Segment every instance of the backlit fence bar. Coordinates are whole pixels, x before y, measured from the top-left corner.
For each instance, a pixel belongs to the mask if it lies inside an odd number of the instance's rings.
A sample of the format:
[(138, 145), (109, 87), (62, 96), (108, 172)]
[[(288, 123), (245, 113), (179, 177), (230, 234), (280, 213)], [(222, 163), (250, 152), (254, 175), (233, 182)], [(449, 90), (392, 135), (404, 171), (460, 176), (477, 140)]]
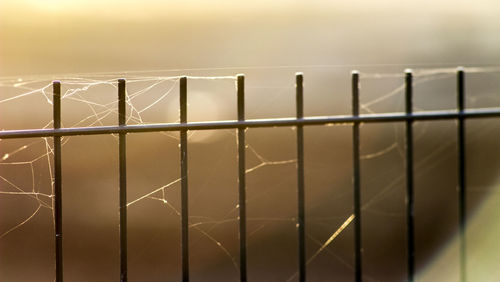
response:
[[(180, 145), (181, 179), (181, 249), (182, 271), (182, 280), (185, 282), (189, 281), (189, 236), (188, 213), (188, 166), (187, 143), (187, 130), (183, 128), (180, 132)], [(187, 77), (180, 77), (179, 93), (180, 101), (180, 124), (187, 124)]]
[[(298, 252), (299, 274), (299, 281), (305, 281), (306, 277), (305, 228), (305, 212), (304, 169), (304, 148), (303, 125), (297, 125), (296, 133), (297, 139), (297, 186), (298, 208), (298, 218), (297, 222), (298, 230)], [(303, 73), (296, 73), (296, 115), (297, 119), (303, 119)]]
[[(359, 128), (360, 124), (356, 121), (353, 125), (353, 180), (354, 216), (354, 249), (355, 281), (358, 282), (362, 280), (362, 263), (361, 258), (362, 254), (361, 225), (361, 208), (360, 163), (360, 136)], [(352, 116), (359, 117), (359, 73), (356, 71), (352, 71)]]
[[(466, 280), (466, 171), (465, 162), (466, 158), (465, 145), (465, 116), (459, 116), (458, 121), (458, 162), (458, 182), (459, 204), (459, 233), (460, 255), (460, 281), (465, 282)], [(465, 74), (463, 69), (459, 68), (457, 72), (457, 108), (459, 113), (463, 113), (465, 108)]]
[(457, 111), (442, 111), (412, 112), (413, 77), (411, 71), (406, 71), (404, 76), (405, 86), (405, 113), (360, 114), (359, 83), (360, 77), (358, 72), (352, 72), (352, 115), (348, 115), (304, 117), (303, 76), (300, 72), (296, 74), (296, 118), (260, 119), (245, 120), (244, 75), (237, 75), (237, 120), (223, 121), (187, 122), (187, 77), (181, 77), (179, 81), (180, 97), (180, 122), (140, 125), (126, 125), (126, 83), (124, 79), (118, 79), (118, 125), (80, 128), (61, 128), (61, 82), (53, 81), (53, 129), (13, 130), (0, 131), (0, 139), (14, 139), (40, 137), (52, 137), (54, 141), (54, 205), (56, 282), (63, 282), (62, 233), (62, 187), (61, 138), (65, 136), (111, 134), (119, 134), (119, 197), (120, 281), (127, 281), (127, 212), (126, 135), (132, 133), (178, 131), (180, 135), (181, 201), (181, 239), (182, 281), (189, 281), (188, 169), (187, 130), (237, 129), (238, 145), (238, 190), (239, 194), (238, 207), (240, 255), (240, 281), (247, 281), (246, 193), (245, 164), (245, 129), (250, 128), (279, 127), (296, 127), (297, 157), (297, 187), (298, 277), (299, 281), (306, 281), (305, 202), (304, 145), (303, 126), (339, 124), (352, 126), (354, 229), (354, 281), (362, 281), (361, 184), (360, 153), (360, 124), (365, 123), (405, 122), (406, 128), (406, 206), (407, 240), (407, 280), (413, 282), (415, 271), (414, 205), (413, 122), (418, 121), (441, 120), (457, 120), (458, 168), (458, 207), (460, 250), (460, 280), (466, 282), (466, 176), (465, 119), (496, 117), (500, 117), (500, 108), (476, 109), (465, 110), (465, 72), (461, 68), (457, 72)]
[(242, 121), (229, 120), (225, 121), (193, 122), (184, 124), (176, 123), (164, 123), (137, 125), (115, 126), (81, 127), (53, 129), (4, 130), (0, 132), (0, 139), (15, 139), (60, 136), (97, 135), (108, 134), (162, 132), (189, 130), (206, 130), (229, 129), (236, 129), (240, 127), (252, 128), (280, 127), (320, 125), (333, 125), (335, 124), (344, 125), (357, 122), (364, 123), (382, 123), (401, 122), (411, 119), (415, 121), (444, 120), (456, 120), (460, 117), (471, 119), (500, 117), (500, 108), (487, 108), (485, 109), (473, 109), (465, 110), (461, 113), (454, 111), (431, 111), (414, 113), (410, 115), (403, 113), (368, 114), (356, 116), (342, 116), (344, 115), (331, 116), (305, 117), (301, 119), (291, 118), (255, 119), (249, 119)]
[[(407, 119), (406, 122), (406, 200), (407, 236), (407, 279), (412, 282), (414, 279), (415, 255), (414, 224), (414, 180), (413, 157), (413, 119)], [(413, 111), (413, 76), (411, 70), (405, 70), (405, 110), (407, 115), (411, 115)]]
[[(246, 175), (245, 157), (246, 157), (245, 151), (246, 147), (245, 134), (245, 127), (240, 127), (237, 129), (238, 135), (238, 174), (239, 196), (238, 204), (239, 212), (239, 231), (240, 253), (240, 281), (247, 281), (247, 253), (246, 249), (247, 245), (246, 240)], [(244, 83), (244, 75), (237, 75), (237, 109), (238, 121), (244, 121), (245, 119)]]
[[(62, 216), (62, 175), (61, 152), (61, 136), (54, 136), (54, 210), (55, 234), (55, 249), (56, 271), (56, 282), (63, 282), (63, 252)], [(53, 125), (54, 129), (59, 129), (61, 126), (61, 83), (58, 81), (53, 81)]]
[[(127, 265), (127, 193), (126, 148), (126, 132), (120, 132), (119, 135), (119, 219), (120, 223), (119, 228), (120, 254), (120, 281), (125, 282), (128, 280)], [(118, 122), (121, 127), (126, 126), (126, 81), (123, 79), (118, 79)]]

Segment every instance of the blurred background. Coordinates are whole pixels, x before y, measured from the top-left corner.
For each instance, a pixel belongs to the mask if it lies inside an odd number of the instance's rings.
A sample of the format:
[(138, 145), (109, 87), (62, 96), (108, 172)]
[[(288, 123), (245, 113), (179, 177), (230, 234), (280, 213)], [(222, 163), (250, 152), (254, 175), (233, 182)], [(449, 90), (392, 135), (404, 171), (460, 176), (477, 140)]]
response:
[[(403, 111), (403, 69), (415, 69), (415, 111), (455, 109), (455, 66), (467, 67), (467, 107), (500, 107), (499, 50), (500, 5), (495, 1), (288, 1), (123, 1), (1, 0), (0, 5), (0, 126), (1, 130), (51, 127), (51, 80), (60, 79), (63, 84), (63, 126), (116, 125), (116, 79), (123, 76), (128, 82), (128, 124), (178, 121), (178, 75), (204, 77), (246, 75), (246, 118), (294, 117), (294, 72), (305, 72), (305, 115), (350, 114), (350, 71), (360, 69), (363, 113)], [(111, 135), (65, 138), (63, 150), (64, 260), (66, 281), (118, 281), (118, 172), (117, 137)], [(180, 281), (179, 158), (177, 133), (129, 134), (128, 138), (129, 262), (130, 281)], [(51, 139), (0, 140), (0, 281), (54, 281)], [(297, 268), (296, 239), (296, 197), (295, 132), (293, 128), (249, 129), (247, 133), (249, 281), (294, 281)], [(237, 188), (237, 150), (234, 130), (189, 132), (190, 253), (192, 281), (238, 281)], [(319, 253), (315, 254), (352, 214), (352, 193), (351, 126), (314, 126), (305, 129), (308, 279), (312, 281), (353, 281), (353, 230), (350, 224)], [(365, 281), (403, 281), (406, 276), (405, 223), (404, 124), (363, 125), (362, 130), (363, 271)], [(419, 281), (458, 281), (456, 162), (456, 125), (453, 120), (415, 123), (416, 197), (416, 256)], [(468, 121), (467, 149), (468, 203), (468, 273), (470, 281), (494, 281), (499, 274), (495, 262), (499, 259), (498, 222), (500, 153), (496, 141), (500, 136), (500, 127), (496, 119)], [(188, 79), (188, 119), (192, 121), (236, 119), (236, 100), (234, 78), (226, 77), (218, 79)], [(19, 190), (41, 194), (7, 194)]]

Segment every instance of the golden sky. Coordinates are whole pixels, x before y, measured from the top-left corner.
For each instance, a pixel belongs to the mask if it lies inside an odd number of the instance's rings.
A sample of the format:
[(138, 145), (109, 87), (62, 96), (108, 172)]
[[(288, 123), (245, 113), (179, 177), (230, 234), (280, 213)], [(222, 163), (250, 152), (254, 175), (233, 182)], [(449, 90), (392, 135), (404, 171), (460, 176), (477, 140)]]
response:
[(0, 7), (0, 75), (42, 73), (112, 71), (138, 69), (152, 69), (263, 65), (410, 63), (432, 62), (455, 63), (489, 63), (498, 61), (500, 2), (492, 0), (483, 1), (449, 0), (433, 1), (429, 0), (415, 1), (385, 0), (379, 1), (321, 0), (301, 1), (297, 0), (255, 1), (147, 0), (142, 1), (124, 0), (69, 0), (1, 0)]
[(215, 1), (193, 0), (170, 0), (166, 1), (154, 0), (139, 1), (135, 0), (109, 0), (105, 1), (93, 0), (74, 0), (70, 1), (60, 0), (48, 0), (44, 1), (34, 0), (5, 0), (0, 3), (2, 11), (3, 20), (36, 21), (38, 20), (19, 17), (18, 15), (31, 14), (39, 14), (64, 16), (73, 15), (83, 15), (91, 17), (102, 16), (118, 18), (125, 18), (175, 17), (185, 12), (192, 13), (198, 13), (207, 15), (212, 12), (253, 12), (267, 10), (285, 11), (294, 10), (306, 10), (356, 12), (361, 12), (365, 11), (383, 13), (419, 13), (423, 12), (427, 13), (460, 14), (493, 15), (499, 12), (500, 5), (498, 1), (490, 0), (475, 1), (465, 0), (442, 0), (438, 1), (426, 0), (419, 1), (397, 0), (381, 0), (377, 1), (361, 0), (338, 0), (334, 1), (320, 0), (303, 1), (295, 0), (283, 0), (269, 1), (261, 0), (247, 1), (221, 0)]

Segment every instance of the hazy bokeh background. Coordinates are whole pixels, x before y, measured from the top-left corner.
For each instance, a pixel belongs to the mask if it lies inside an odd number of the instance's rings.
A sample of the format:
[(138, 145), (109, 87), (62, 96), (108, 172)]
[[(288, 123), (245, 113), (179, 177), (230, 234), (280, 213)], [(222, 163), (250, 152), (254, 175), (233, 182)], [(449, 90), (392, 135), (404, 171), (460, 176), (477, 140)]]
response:
[[(402, 92), (376, 103), (370, 103), (402, 86), (402, 71), (408, 67), (423, 69), (497, 65), (500, 58), (500, 5), (495, 1), (246, 1), (66, 1), (4, 0), (0, 2), (0, 125), (1, 129), (39, 128), (51, 123), (51, 106), (41, 93), (8, 101), (3, 100), (47, 85), (53, 79), (62, 79), (64, 91), (120, 77), (129, 78), (129, 95), (145, 89), (167, 76), (184, 75), (208, 76), (246, 74), (247, 118), (286, 117), (294, 115), (294, 72), (303, 70), (306, 80), (306, 115), (350, 114), (350, 70), (362, 70), (362, 102), (375, 112), (403, 111)], [(65, 278), (69, 281), (110, 281), (118, 279), (117, 142), (114, 136), (71, 137), (63, 148)], [(277, 161), (248, 173), (249, 280), (286, 281), (296, 272), (295, 133), (292, 128), (247, 130), (247, 168)], [(234, 130), (191, 134), (189, 151), (192, 279), (196, 281), (236, 281), (238, 250), (236, 212), (237, 163)], [(400, 281), (405, 279), (404, 151), (403, 124), (366, 125), (362, 128), (363, 232), (365, 281)], [(457, 226), (455, 125), (454, 121), (416, 123), (416, 193), (417, 263), (420, 281), (457, 281), (457, 248), (454, 236)], [(307, 246), (310, 258), (352, 213), (350, 126), (306, 128)], [(495, 281), (499, 230), (497, 222), (499, 153), (496, 142), (500, 133), (496, 119), (469, 122), (468, 148), (469, 214), (471, 218), (469, 234), (469, 272), (471, 281)], [(180, 280), (179, 186), (176, 182), (166, 190), (129, 206), (129, 264), (131, 281), (171, 281)], [(51, 209), (43, 207), (31, 218), (40, 203), (25, 195), (0, 195), (0, 264), (0, 281), (53, 281), (53, 238)], [(129, 202), (179, 178), (178, 136), (174, 134), (138, 134), (128, 136)], [(21, 188), (50, 194), (50, 156), (32, 161), (51, 150), (42, 139), (0, 141), (0, 154), (12, 154), (0, 165), (0, 176)], [(189, 120), (235, 119), (234, 80), (189, 80)], [(352, 226), (348, 226), (307, 268), (310, 281), (352, 281), (353, 253)], [(109, 110), (115, 106), (116, 90), (113, 85), (102, 83), (71, 96), (94, 104), (68, 99), (63, 100), (63, 125), (68, 126), (89, 126), (93, 119), (78, 124), (97, 109), (110, 111), (102, 123), (110, 125), (116, 123), (116, 114)], [(415, 110), (453, 109), (455, 105), (455, 83), (452, 69), (416, 78)], [(131, 103), (138, 110), (159, 101), (140, 115), (144, 122), (173, 122), (177, 121), (178, 86), (174, 80), (165, 80)], [(468, 107), (495, 107), (500, 105), (498, 71), (467, 75)], [(4, 180), (0, 185), (1, 191), (12, 191), (12, 185)], [(6, 234), (13, 227), (28, 219), (27, 223)], [(128, 123), (141, 123), (134, 114)], [(50, 207), (50, 197), (40, 197)]]
[(497, 35), (499, 6), (496, 1), (391, 1), (251, 1), (218, 1), (207, 3), (203, 1), (34, 1), (5, 1), (1, 2), (1, 71), (3, 75), (22, 74), (47, 74), (134, 70), (233, 66), (343, 64), (409, 64), (413, 63), (452, 64), (491, 64), (498, 60), (497, 47), (500, 43)]

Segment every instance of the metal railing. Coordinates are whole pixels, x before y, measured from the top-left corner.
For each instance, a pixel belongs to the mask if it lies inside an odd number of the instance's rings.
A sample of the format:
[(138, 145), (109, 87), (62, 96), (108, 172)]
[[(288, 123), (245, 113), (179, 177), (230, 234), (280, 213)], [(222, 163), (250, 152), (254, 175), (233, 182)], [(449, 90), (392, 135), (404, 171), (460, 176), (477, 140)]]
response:
[(127, 281), (127, 216), (126, 135), (132, 133), (168, 131), (180, 131), (181, 203), (181, 243), (182, 281), (189, 281), (189, 256), (188, 241), (189, 237), (188, 214), (188, 155), (187, 130), (237, 129), (238, 151), (238, 185), (239, 197), (238, 201), (239, 241), (239, 268), (241, 281), (247, 281), (246, 201), (245, 162), (245, 128), (296, 126), (297, 160), (297, 189), (298, 274), (299, 281), (306, 281), (305, 213), (304, 152), (303, 127), (313, 125), (343, 124), (352, 123), (353, 160), (354, 252), (354, 272), (355, 281), (362, 281), (361, 203), (360, 150), (360, 123), (371, 123), (404, 122), (406, 127), (406, 215), (407, 237), (407, 279), (412, 282), (415, 274), (414, 197), (413, 123), (417, 121), (436, 120), (457, 120), (458, 164), (458, 204), (460, 259), (460, 281), (466, 281), (466, 240), (465, 236), (466, 218), (466, 199), (465, 120), (472, 118), (500, 117), (500, 109), (496, 108), (465, 110), (465, 70), (459, 67), (456, 72), (457, 92), (457, 109), (453, 111), (440, 111), (412, 112), (413, 76), (411, 70), (405, 71), (405, 113), (360, 114), (359, 90), (359, 72), (352, 71), (352, 115), (340, 116), (304, 117), (303, 86), (303, 74), (296, 73), (296, 118), (260, 119), (245, 120), (245, 75), (237, 75), (237, 120), (227, 121), (187, 122), (187, 77), (180, 77), (180, 122), (142, 125), (126, 125), (126, 80), (118, 79), (118, 126), (104, 126), (77, 128), (61, 128), (61, 82), (53, 81), (53, 113), (54, 129), (10, 130), (0, 131), (0, 139), (11, 139), (41, 137), (53, 137), (54, 145), (54, 198), (56, 281), (63, 282), (63, 271), (62, 196), (61, 137), (79, 135), (119, 134), (119, 189), (120, 281)]

